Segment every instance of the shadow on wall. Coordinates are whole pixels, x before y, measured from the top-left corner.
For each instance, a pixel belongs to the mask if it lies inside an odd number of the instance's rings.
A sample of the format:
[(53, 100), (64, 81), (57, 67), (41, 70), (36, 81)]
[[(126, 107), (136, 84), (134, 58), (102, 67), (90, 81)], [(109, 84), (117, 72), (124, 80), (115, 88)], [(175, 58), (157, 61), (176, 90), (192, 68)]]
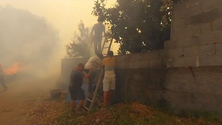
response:
[(166, 104), (162, 104), (166, 101), (162, 101), (164, 100), (164, 91), (166, 88), (165, 84), (166, 76), (166, 69), (162, 68), (150, 68), (148, 69), (117, 69), (116, 72), (117, 85), (116, 86), (116, 92), (115, 96), (117, 101), (119, 102), (128, 101), (136, 101), (141, 103), (158, 107), (162, 107)]

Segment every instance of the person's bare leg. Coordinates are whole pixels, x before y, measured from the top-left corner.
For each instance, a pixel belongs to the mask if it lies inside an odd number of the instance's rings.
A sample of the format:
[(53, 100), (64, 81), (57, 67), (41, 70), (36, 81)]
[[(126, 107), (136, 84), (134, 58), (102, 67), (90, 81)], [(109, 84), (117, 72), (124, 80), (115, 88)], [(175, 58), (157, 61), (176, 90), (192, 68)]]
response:
[(72, 99), (70, 103), (71, 105), (71, 111), (74, 112), (74, 109), (75, 103)]
[(108, 91), (108, 103), (111, 103), (112, 95), (112, 91), (110, 91), (112, 90)]
[(84, 100), (79, 100), (78, 103), (78, 108), (81, 109), (83, 108)]
[(104, 106), (102, 107), (106, 107), (108, 102), (107, 103), (108, 99), (108, 91), (104, 91)]

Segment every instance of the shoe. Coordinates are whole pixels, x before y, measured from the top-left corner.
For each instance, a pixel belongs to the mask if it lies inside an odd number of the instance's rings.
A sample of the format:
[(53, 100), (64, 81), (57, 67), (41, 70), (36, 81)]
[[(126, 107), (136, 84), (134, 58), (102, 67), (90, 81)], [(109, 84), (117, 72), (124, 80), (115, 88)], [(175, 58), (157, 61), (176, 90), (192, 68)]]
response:
[(103, 107), (99, 110), (107, 110), (107, 107)]
[(83, 109), (77, 108), (75, 111), (75, 112), (81, 114), (79, 113), (84, 113), (86, 111)]

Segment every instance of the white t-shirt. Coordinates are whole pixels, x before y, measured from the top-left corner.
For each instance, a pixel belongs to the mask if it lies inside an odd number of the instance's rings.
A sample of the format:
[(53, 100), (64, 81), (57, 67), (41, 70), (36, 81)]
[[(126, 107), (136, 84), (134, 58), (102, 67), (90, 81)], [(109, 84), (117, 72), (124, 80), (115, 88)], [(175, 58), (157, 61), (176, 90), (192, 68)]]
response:
[(102, 60), (97, 56), (92, 56), (85, 65), (85, 69), (94, 69), (98, 68), (102, 66)]

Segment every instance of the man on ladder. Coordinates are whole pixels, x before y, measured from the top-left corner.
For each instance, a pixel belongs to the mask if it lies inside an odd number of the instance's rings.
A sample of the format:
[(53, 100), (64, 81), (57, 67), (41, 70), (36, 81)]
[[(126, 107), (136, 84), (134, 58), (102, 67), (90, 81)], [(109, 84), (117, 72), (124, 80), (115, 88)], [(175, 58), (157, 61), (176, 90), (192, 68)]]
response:
[(87, 82), (89, 82), (89, 86), (88, 90), (89, 92), (93, 92), (93, 88), (94, 80), (96, 76), (96, 69), (101, 67), (102, 65), (103, 55), (101, 54), (96, 54), (96, 55), (91, 57), (87, 62), (85, 65), (85, 72), (88, 73), (89, 73), (90, 70), (94, 70), (93, 71), (89, 77), (89, 81)]
[(102, 48), (101, 47), (102, 39), (105, 33), (105, 25), (104, 27), (103, 22), (101, 18), (100, 17), (97, 21), (99, 22), (95, 24), (92, 29), (91, 34), (92, 40), (94, 43), (94, 48), (95, 54), (96, 54), (100, 53)]

